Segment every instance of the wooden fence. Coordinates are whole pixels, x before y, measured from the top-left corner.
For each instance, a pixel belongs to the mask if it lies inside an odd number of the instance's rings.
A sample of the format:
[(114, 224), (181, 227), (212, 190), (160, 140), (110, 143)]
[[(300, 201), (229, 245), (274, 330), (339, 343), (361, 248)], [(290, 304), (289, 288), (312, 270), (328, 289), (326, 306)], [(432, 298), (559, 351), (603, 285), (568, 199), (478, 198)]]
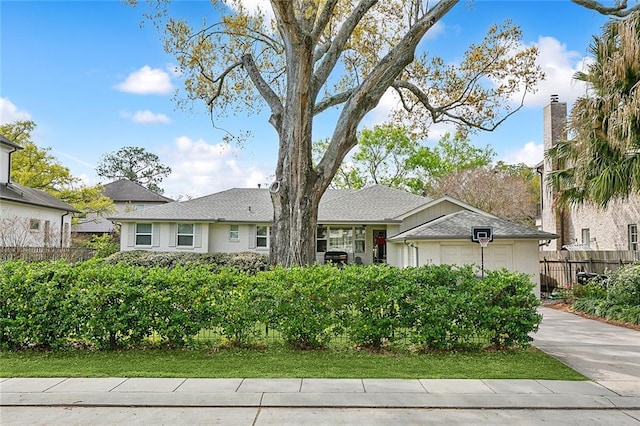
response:
[(48, 247), (0, 247), (0, 261), (13, 260), (22, 260), (28, 262), (34, 262), (56, 260), (63, 259), (70, 262), (76, 262), (88, 260), (94, 256), (94, 249), (74, 247), (72, 248)]
[(568, 288), (579, 283), (579, 276), (590, 274), (605, 275), (610, 272), (615, 271), (623, 265), (640, 262), (640, 252), (636, 251), (540, 251), (540, 274), (541, 292), (550, 293), (555, 288), (561, 287)]

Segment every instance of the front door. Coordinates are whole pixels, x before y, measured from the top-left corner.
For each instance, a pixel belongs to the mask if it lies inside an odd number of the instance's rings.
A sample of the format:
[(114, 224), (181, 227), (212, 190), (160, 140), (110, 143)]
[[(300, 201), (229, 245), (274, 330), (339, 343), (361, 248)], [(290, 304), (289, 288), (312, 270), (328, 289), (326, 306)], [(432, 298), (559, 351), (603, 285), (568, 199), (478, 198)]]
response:
[(374, 263), (386, 263), (387, 258), (386, 243), (386, 230), (373, 230), (373, 244)]

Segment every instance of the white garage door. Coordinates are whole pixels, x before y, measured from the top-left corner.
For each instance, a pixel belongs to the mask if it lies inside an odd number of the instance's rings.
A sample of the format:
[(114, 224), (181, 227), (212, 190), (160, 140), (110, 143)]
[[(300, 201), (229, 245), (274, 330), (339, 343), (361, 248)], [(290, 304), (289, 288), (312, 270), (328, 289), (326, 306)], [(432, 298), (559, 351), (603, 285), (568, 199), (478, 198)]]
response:
[[(481, 263), (481, 252), (479, 244), (466, 244), (462, 245), (441, 245), (441, 263), (446, 264), (456, 264), (460, 265), (469, 264), (477, 264), (479, 267)], [(485, 269), (495, 269), (506, 268), (509, 270), (513, 270), (513, 245), (507, 244), (496, 244), (490, 243), (484, 250), (484, 265)]]

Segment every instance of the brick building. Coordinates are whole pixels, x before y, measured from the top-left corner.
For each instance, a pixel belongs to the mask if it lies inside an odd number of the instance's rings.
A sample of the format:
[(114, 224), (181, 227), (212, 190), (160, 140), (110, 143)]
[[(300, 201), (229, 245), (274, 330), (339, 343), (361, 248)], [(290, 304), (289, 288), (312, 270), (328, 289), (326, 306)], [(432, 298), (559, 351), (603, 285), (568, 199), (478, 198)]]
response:
[[(568, 246), (582, 246), (586, 249), (599, 250), (625, 250), (638, 251), (639, 247), (638, 228), (640, 224), (640, 198), (636, 195), (631, 197), (627, 200), (612, 202), (605, 210), (592, 205), (587, 205), (572, 207), (558, 207), (555, 202), (556, 197), (549, 185), (548, 174), (554, 168), (552, 162), (546, 157), (538, 167), (538, 171), (541, 175), (541, 230), (557, 234), (560, 238), (543, 247), (543, 250), (558, 250)], [(558, 141), (566, 138), (567, 106), (566, 102), (559, 102), (557, 96), (553, 95), (549, 104), (545, 106), (543, 114), (544, 128), (544, 149), (545, 153)]]

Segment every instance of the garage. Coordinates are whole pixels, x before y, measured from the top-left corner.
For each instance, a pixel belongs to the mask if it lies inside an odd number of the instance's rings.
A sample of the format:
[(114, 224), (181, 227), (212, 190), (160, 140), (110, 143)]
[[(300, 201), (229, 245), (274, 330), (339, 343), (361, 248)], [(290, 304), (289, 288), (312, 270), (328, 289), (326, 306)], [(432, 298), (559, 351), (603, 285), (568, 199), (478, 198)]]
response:
[[(440, 263), (445, 264), (472, 264), (481, 265), (482, 255), (480, 245), (476, 243), (465, 243), (461, 244), (441, 244)], [(484, 250), (484, 269), (489, 270), (505, 268), (509, 270), (513, 270), (513, 244), (490, 243)]]

